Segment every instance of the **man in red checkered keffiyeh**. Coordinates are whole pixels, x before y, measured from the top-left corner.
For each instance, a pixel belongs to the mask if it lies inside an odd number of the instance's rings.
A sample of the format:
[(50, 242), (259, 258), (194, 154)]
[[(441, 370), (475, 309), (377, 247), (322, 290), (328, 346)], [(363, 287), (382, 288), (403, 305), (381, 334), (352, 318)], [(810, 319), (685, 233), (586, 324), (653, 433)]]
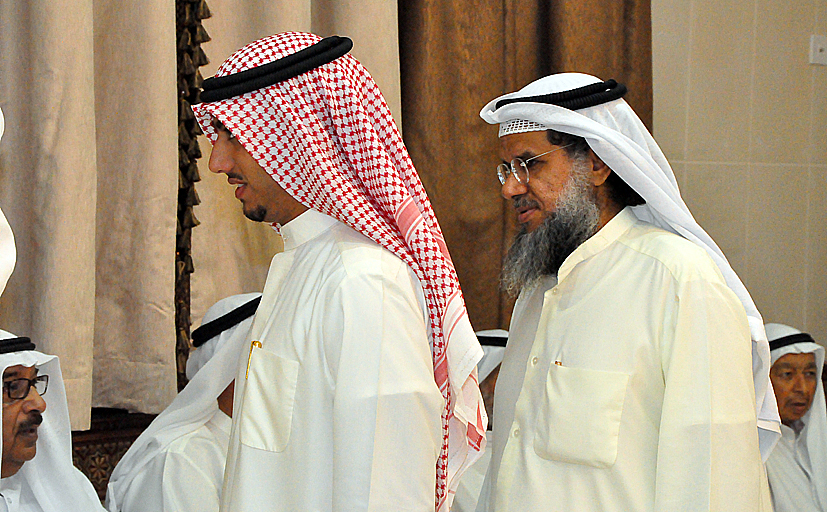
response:
[(227, 175), (248, 218), (273, 223), (284, 239), (285, 251), (274, 258), (236, 382), (235, 409), (221, 510), (448, 510), (461, 473), (479, 457), (487, 421), (477, 384), (475, 365), (483, 354), (468, 320), (457, 277), (434, 213), (381, 93), (363, 66), (347, 52), (352, 44), (345, 38), (321, 38), (307, 33), (284, 33), (257, 41), (234, 53), (204, 85), (203, 102), (192, 108), (213, 146), (210, 169)]

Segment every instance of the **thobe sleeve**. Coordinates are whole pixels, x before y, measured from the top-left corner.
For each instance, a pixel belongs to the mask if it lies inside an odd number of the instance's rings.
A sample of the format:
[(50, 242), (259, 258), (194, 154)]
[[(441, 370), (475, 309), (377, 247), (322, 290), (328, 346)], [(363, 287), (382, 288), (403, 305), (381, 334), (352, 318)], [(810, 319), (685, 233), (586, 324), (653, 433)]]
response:
[(335, 388), (333, 420), (333, 511), (433, 511), (437, 460), (442, 440), (441, 416), (444, 400), (434, 381), (433, 367), (422, 307), (417, 298), (418, 285), (406, 266), (388, 254), (383, 257), (381, 265), (371, 262), (375, 268), (349, 274), (331, 300), (324, 331), (326, 351)]
[(664, 321), (664, 332), (675, 332), (675, 338), (664, 342), (661, 352), (665, 388), (658, 444), (658, 451), (655, 510), (659, 512), (680, 512), (703, 511), (748, 512), (770, 510), (768, 490), (758, 447), (752, 373), (750, 332), (744, 310), (737, 298), (723, 283), (695, 280), (677, 285), (675, 310)]
[(219, 491), (209, 473), (209, 463), (194, 460), (183, 453), (169, 452), (160, 454), (152, 459), (134, 479), (124, 497), (123, 512), (219, 512)]

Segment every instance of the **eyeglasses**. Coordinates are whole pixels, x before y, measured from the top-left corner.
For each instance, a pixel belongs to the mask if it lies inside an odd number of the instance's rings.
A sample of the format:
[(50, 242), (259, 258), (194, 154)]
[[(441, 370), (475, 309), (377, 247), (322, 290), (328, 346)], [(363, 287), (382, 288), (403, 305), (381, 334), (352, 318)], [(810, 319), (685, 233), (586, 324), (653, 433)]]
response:
[(33, 379), (21, 378), (3, 382), (3, 392), (8, 398), (13, 400), (26, 398), (29, 394), (32, 385), (38, 394), (42, 396), (46, 393), (48, 387), (49, 375), (40, 375)]
[(574, 144), (568, 144), (529, 158), (524, 160), (520, 158), (515, 158), (508, 164), (502, 163), (497, 166), (497, 176), (501, 185), (504, 185), (508, 178), (512, 173), (518, 182), (525, 185), (529, 184), (529, 174), (528, 163), (538, 158), (563, 149)]

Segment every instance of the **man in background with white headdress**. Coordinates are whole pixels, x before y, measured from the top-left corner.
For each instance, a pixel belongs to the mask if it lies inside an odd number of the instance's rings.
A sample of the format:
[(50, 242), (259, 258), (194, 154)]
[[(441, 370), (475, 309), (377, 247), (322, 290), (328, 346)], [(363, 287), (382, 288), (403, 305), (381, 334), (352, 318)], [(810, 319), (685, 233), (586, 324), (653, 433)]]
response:
[(192, 332), (194, 350), (190, 353), (186, 370), (189, 382), (185, 388), (134, 443), (117, 465), (109, 481), (107, 493), (107, 509), (111, 512), (135, 512), (218, 511), (231, 426), (234, 383), (239, 357), (245, 350), (248, 335), (261, 294), (251, 293), (224, 298), (207, 311), (200, 327)]
[(104, 510), (90, 481), (72, 463), (71, 431), (67, 403), (58, 358), (36, 351), (33, 343), (27, 338), (0, 331), (0, 370), (3, 376), (2, 457), (2, 473), (0, 477), (0, 512), (87, 512)]
[(493, 100), (480, 113), (485, 121), (499, 125), (502, 163), (496, 168), (504, 197), (511, 202), (521, 229), (506, 258), (502, 279), (505, 290), (519, 294), (509, 330), (509, 339), (496, 388), (492, 459), (478, 509), (498, 512), (536, 510), (658, 512), (710, 511), (745, 512), (769, 510), (769, 494), (759, 449), (759, 427), (770, 429), (763, 436), (768, 449), (773, 443), (773, 404), (764, 410), (768, 380), (768, 349), (760, 318), (745, 289), (711, 238), (697, 225), (681, 199), (673, 173), (651, 135), (623, 99), (624, 85), (575, 72), (543, 77), (519, 91)]
[(447, 510), (463, 470), (477, 459), (484, 444), (485, 414), (476, 378), (476, 363), (483, 355), (467, 317), (456, 274), (431, 206), (381, 93), (363, 66), (350, 54), (350, 39), (291, 32), (265, 38), (243, 47), (220, 66), (215, 77), (204, 81), (203, 102), (192, 109), (213, 146), (209, 169), (226, 175), (248, 219), (273, 224), (284, 239), (284, 252), (274, 256), (251, 332), (246, 360), (237, 373), (234, 418), (220, 509), (225, 512), (406, 510), (419, 511)]
[[(488, 426), (489, 434), (492, 426), (494, 394), (497, 379), (503, 357), (508, 336), (508, 332), (501, 329), (477, 331), (476, 335), (484, 351), (484, 355), (477, 365), (480, 388), (489, 422)], [(491, 445), (487, 444), (485, 450), (479, 460), (472, 465), (463, 475), (458, 487), (451, 510), (455, 512), (472, 512), (476, 509), (482, 486), (491, 458)]]
[[(58, 357), (37, 352), (30, 338), (22, 337), (0, 330), (0, 371), (3, 377), (2, 394), (2, 416), (0, 432), (2, 439), (2, 461), (0, 465), (0, 512), (91, 512), (104, 510), (91, 483), (72, 463), (71, 431), (67, 402)], [(0, 210), (0, 292), (4, 289), (15, 265), (16, 255), (13, 233), (4, 215)], [(0, 139), (3, 133), (4, 119), (0, 110)]]
[(787, 325), (773, 323), (765, 326), (771, 349), (772, 363), (770, 374), (782, 422), (782, 436), (766, 463), (767, 471), (775, 512), (827, 512), (827, 412), (825, 408), (824, 388), (821, 380), (825, 351), (811, 336)]

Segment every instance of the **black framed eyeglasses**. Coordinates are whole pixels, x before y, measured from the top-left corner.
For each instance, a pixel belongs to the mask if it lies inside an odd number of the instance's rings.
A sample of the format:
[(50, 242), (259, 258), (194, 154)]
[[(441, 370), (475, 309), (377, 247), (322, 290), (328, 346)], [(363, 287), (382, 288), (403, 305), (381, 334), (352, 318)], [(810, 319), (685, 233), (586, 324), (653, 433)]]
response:
[(526, 185), (529, 183), (529, 176), (528, 163), (536, 159), (549, 154), (567, 148), (574, 143), (559, 147), (535, 156), (528, 158), (524, 160), (520, 158), (514, 158), (509, 164), (502, 163), (497, 166), (497, 176), (501, 185), (504, 185), (508, 178), (509, 174), (513, 174), (516, 180), (520, 183)]
[(39, 375), (33, 379), (19, 378), (3, 382), (3, 392), (6, 397), (14, 400), (26, 398), (29, 394), (31, 387), (34, 387), (37, 393), (42, 396), (46, 393), (48, 387), (49, 375)]

